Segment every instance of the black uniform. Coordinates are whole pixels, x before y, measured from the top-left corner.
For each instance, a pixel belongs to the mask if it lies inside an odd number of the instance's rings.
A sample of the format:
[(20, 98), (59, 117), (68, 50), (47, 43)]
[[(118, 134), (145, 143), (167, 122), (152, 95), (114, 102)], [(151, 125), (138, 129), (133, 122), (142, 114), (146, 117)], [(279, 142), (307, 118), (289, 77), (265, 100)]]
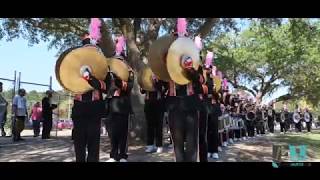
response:
[[(74, 145), (76, 157), (77, 162), (99, 162), (99, 149), (100, 137), (101, 119), (103, 116), (105, 106), (102, 95), (102, 92), (106, 92), (107, 85), (102, 81), (95, 78), (91, 76), (90, 80), (87, 82), (96, 90), (92, 90), (83, 94), (77, 94), (74, 99), (74, 105), (72, 109), (72, 118), (74, 125), (73, 133)], [(88, 149), (88, 155), (86, 160), (86, 149)]]
[[(187, 85), (179, 85), (170, 80), (169, 85), (169, 91), (168, 96), (166, 99), (166, 108), (169, 113), (169, 124), (173, 142), (174, 146), (175, 157), (177, 162), (193, 162), (197, 161), (198, 149), (199, 131), (199, 123), (198, 112), (201, 105), (200, 99), (198, 95), (201, 94), (202, 88), (201, 84), (205, 81), (201, 74), (193, 69), (193, 70), (187, 72), (189, 72), (187, 76), (192, 82)], [(186, 150), (184, 150), (184, 143), (186, 139)]]
[(256, 123), (254, 124), (256, 124), (257, 134), (264, 134), (263, 121), (264, 123), (262, 115), (263, 112), (262, 111), (264, 110), (258, 109), (256, 113), (257, 117), (256, 119)]
[[(107, 121), (108, 120), (107, 124), (109, 132), (108, 132), (111, 142), (111, 148), (110, 157), (118, 161), (121, 159), (128, 159), (127, 150), (128, 124), (129, 115), (132, 111), (130, 96), (132, 88), (133, 88), (134, 76), (132, 71), (130, 71), (129, 76), (128, 82), (124, 82), (118, 77), (113, 74), (114, 78), (112, 81), (115, 85), (115, 89), (112, 90), (112, 97), (108, 103), (109, 110), (108, 115)], [(111, 79), (111, 73), (108, 73), (107, 79)]]
[(274, 109), (269, 108), (267, 111), (268, 121), (268, 125), (269, 131), (270, 133), (274, 133), (274, 126), (275, 114), (276, 114)]
[(256, 119), (254, 113), (253, 111), (253, 113), (249, 112), (246, 111), (246, 125), (248, 133), (249, 138), (250, 137), (252, 137), (256, 134), (254, 132), (255, 130), (255, 126), (254, 126)]
[[(107, 93), (107, 88), (110, 88), (110, 82), (109, 84), (95, 78), (89, 72), (89, 76), (88, 83), (95, 89), (82, 94), (76, 94), (74, 98), (74, 105), (72, 109), (72, 115), (71, 115), (73, 123), (72, 139), (74, 140), (74, 145), (76, 158), (76, 162), (98, 162), (99, 160), (100, 131), (101, 125), (101, 118), (103, 117), (105, 110), (105, 103), (103, 99), (102, 92)], [(90, 44), (90, 40), (91, 39), (87, 38), (82, 41), (82, 45)], [(86, 157), (86, 150), (88, 151), (88, 155)]]
[[(280, 117), (278, 117), (280, 124), (280, 132), (287, 132), (288, 128), (289, 120), (289, 115), (288, 111), (283, 110), (278, 116)], [(281, 118), (281, 116), (284, 116), (284, 122)]]
[[(219, 139), (219, 134), (218, 130), (219, 119), (218, 119), (222, 114), (221, 108), (220, 107), (220, 103), (217, 102), (212, 105), (212, 110), (209, 116), (208, 123), (208, 152), (211, 153), (218, 153)], [(222, 145), (221, 143), (220, 145)]]
[[(199, 112), (199, 154), (200, 162), (208, 162), (208, 158), (207, 154), (208, 154), (209, 141), (210, 137), (213, 134), (209, 134), (209, 120), (212, 116), (212, 106), (213, 84), (213, 80), (210, 76), (210, 74), (206, 74), (207, 76), (207, 83), (202, 85), (202, 94), (199, 96), (201, 100), (201, 108)], [(210, 131), (212, 131), (211, 124), (210, 126)]]
[(307, 122), (304, 120), (306, 123), (307, 131), (310, 132), (311, 132), (311, 128), (313, 117), (311, 113), (309, 112), (308, 112), (310, 116), (310, 120), (311, 121)]
[(155, 89), (157, 90), (153, 92), (144, 90), (141, 89), (141, 93), (146, 95), (145, 96), (145, 102), (144, 111), (147, 124), (147, 145), (154, 145), (154, 141), (157, 147), (163, 147), (163, 127), (164, 105), (164, 93), (168, 87), (166, 82), (159, 80), (155, 80), (154, 85)]

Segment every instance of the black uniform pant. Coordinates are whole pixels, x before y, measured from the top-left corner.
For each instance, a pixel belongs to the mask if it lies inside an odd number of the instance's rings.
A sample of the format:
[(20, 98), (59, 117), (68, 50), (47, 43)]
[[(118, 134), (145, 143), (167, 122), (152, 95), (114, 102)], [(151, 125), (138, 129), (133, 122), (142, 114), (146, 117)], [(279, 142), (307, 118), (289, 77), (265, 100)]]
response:
[(40, 120), (33, 120), (32, 122), (34, 134), (35, 136), (39, 136), (40, 132)]
[[(198, 132), (199, 128), (198, 114), (196, 110), (192, 110), (184, 111), (179, 109), (181, 108), (175, 108), (177, 109), (170, 110), (169, 113), (169, 122), (170, 130), (172, 137), (176, 162), (195, 162), (197, 161), (198, 149), (198, 142), (199, 136)], [(186, 151), (184, 143), (186, 139)]]
[(297, 122), (299, 123), (295, 123), (295, 128), (297, 132), (301, 132), (302, 130), (302, 126), (301, 128), (302, 124), (301, 126), (301, 121)]
[(264, 122), (262, 121), (258, 121), (256, 124), (257, 135), (258, 134), (265, 134), (264, 129)]
[(228, 135), (229, 139), (234, 139), (235, 137), (235, 133), (234, 129), (229, 129), (229, 134)]
[(248, 134), (249, 137), (253, 137), (255, 133), (254, 134), (254, 129), (255, 127), (253, 123), (253, 121), (246, 121)]
[[(76, 157), (76, 162), (98, 162), (99, 160), (99, 153), (100, 137), (100, 133), (101, 121), (99, 117), (80, 117), (82, 118), (77, 118), (73, 119), (74, 124), (73, 135), (74, 141), (74, 145)], [(86, 156), (86, 148), (88, 151), (88, 155), (86, 159)]]
[(312, 122), (306, 122), (307, 131), (310, 132), (311, 132), (311, 128)]
[(242, 132), (242, 129), (240, 128), (236, 129), (234, 131), (235, 138), (241, 138), (242, 134), (241, 130)]
[(147, 145), (154, 145), (154, 141), (157, 147), (162, 147), (163, 143), (163, 117), (164, 113), (162, 109), (159, 107), (160, 103), (155, 102), (153, 103), (146, 103), (145, 106), (145, 114), (147, 126)]
[[(110, 117), (108, 120), (108, 132), (111, 142), (111, 147), (110, 158), (112, 158), (118, 161), (121, 159), (127, 159), (128, 157), (127, 152), (127, 148), (128, 128), (128, 122), (129, 114), (115, 113), (110, 113)], [(100, 134), (100, 129), (99, 132)]]
[(42, 137), (43, 139), (50, 138), (50, 134), (52, 127), (52, 118), (45, 118), (44, 116), (43, 121)]
[(208, 119), (208, 131), (207, 135), (208, 139), (208, 152), (211, 153), (218, 153), (219, 139), (219, 135), (218, 126), (219, 122), (218, 117), (212, 114), (209, 114)]
[(207, 132), (208, 114), (206, 111), (200, 111), (199, 116), (199, 154), (200, 162), (208, 162), (207, 156), (208, 150)]
[(268, 125), (269, 131), (270, 133), (274, 133), (274, 123), (273, 119), (269, 119), (271, 120), (268, 120)]
[(282, 132), (286, 132), (287, 130), (286, 123), (284, 122), (280, 122), (280, 131)]

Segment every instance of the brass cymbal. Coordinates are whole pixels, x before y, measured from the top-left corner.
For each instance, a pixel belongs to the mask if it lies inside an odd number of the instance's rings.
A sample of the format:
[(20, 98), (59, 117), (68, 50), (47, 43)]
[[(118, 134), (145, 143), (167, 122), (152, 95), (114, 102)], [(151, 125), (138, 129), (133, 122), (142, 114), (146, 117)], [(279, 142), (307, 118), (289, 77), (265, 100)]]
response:
[(91, 71), (92, 75), (94, 75), (97, 79), (104, 80), (108, 71), (107, 66), (107, 62), (105, 56), (101, 53), (99, 51), (95, 46), (88, 46), (82, 47), (72, 48), (68, 50), (61, 54), (56, 63), (56, 76), (58, 81), (65, 89), (70, 91), (74, 93), (83, 93), (93, 89), (82, 77), (81, 71), (86, 67)]
[(154, 41), (150, 47), (149, 52), (148, 65), (152, 70), (154, 74), (158, 76), (161, 80), (166, 81), (167, 81), (171, 80), (170, 76), (166, 67), (166, 56), (169, 48), (171, 44), (175, 41), (175, 37), (171, 35), (166, 35), (159, 38), (155, 41)]
[(199, 51), (194, 42), (194, 41), (189, 38), (184, 37), (180, 37), (172, 43), (168, 51), (167, 59), (167, 63), (166, 63), (169, 74), (172, 80), (178, 84), (183, 85), (187, 84), (191, 81), (190, 80), (186, 78), (185, 70), (182, 68), (181, 64), (181, 60), (180, 60), (183, 55), (186, 55), (191, 57), (193, 61), (193, 66), (197, 71), (198, 69), (200, 64), (200, 60)]
[(127, 64), (121, 60), (114, 58), (108, 58), (108, 66), (110, 66), (111, 71), (115, 73), (120, 79), (124, 81), (128, 81), (129, 73), (129, 68)]
[[(206, 83), (208, 79), (207, 74), (207, 70), (203, 69), (203, 74), (205, 82)], [(209, 75), (209, 77), (210, 77), (210, 76)]]
[(140, 70), (138, 74), (138, 78), (137, 79), (139, 84), (142, 89), (149, 91), (155, 91), (155, 89), (153, 85), (152, 78), (153, 73), (150, 67), (146, 66)]
[(221, 80), (219, 76), (215, 76), (213, 77), (214, 79), (214, 83), (215, 91), (218, 92), (220, 91), (221, 87), (222, 80)]

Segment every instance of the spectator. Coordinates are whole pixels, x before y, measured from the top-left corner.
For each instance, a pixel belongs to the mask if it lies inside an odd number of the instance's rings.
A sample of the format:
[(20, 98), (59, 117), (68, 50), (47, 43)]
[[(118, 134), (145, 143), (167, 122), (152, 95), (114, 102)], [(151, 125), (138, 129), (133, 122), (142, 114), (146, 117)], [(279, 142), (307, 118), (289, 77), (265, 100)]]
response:
[(23, 89), (19, 89), (18, 91), (18, 95), (15, 96), (13, 100), (13, 110), (12, 112), (15, 119), (13, 134), (13, 140), (16, 141), (24, 140), (23, 138), (22, 140), (20, 133), (24, 130), (25, 124), (25, 120), (28, 115), (27, 110), (27, 102), (25, 97), (24, 96), (26, 95), (26, 91)]
[(38, 103), (35, 103), (32, 109), (30, 114), (32, 122), (33, 129), (34, 133), (34, 137), (38, 137), (40, 133), (40, 122), (42, 118), (42, 107), (40, 106), (40, 102), (36, 102)]
[[(5, 99), (5, 98), (2, 97), (1, 94), (0, 95), (0, 124), (1, 132), (1, 136), (6, 136), (6, 134), (4, 128), (6, 122), (7, 110), (8, 103)], [(0, 82), (0, 93), (1, 93), (3, 91), (2, 82)]]
[(52, 127), (52, 116), (53, 112), (52, 111), (58, 106), (54, 104), (53, 105), (51, 101), (53, 92), (51, 90), (47, 90), (49, 91), (46, 91), (46, 98), (45, 96), (42, 100), (42, 112), (43, 124), (42, 135), (42, 139), (48, 139), (50, 138), (50, 134)]

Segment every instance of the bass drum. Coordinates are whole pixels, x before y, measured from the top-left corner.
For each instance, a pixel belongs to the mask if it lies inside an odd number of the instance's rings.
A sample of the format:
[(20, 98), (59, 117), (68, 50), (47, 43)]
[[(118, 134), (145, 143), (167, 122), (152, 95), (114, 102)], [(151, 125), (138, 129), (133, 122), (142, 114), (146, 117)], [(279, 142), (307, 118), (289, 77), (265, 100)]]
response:
[(304, 113), (304, 118), (305, 122), (310, 122), (310, 120), (311, 118), (309, 113)]
[(301, 118), (299, 113), (295, 112), (293, 114), (293, 119), (294, 123), (299, 123), (300, 122), (300, 118)]

